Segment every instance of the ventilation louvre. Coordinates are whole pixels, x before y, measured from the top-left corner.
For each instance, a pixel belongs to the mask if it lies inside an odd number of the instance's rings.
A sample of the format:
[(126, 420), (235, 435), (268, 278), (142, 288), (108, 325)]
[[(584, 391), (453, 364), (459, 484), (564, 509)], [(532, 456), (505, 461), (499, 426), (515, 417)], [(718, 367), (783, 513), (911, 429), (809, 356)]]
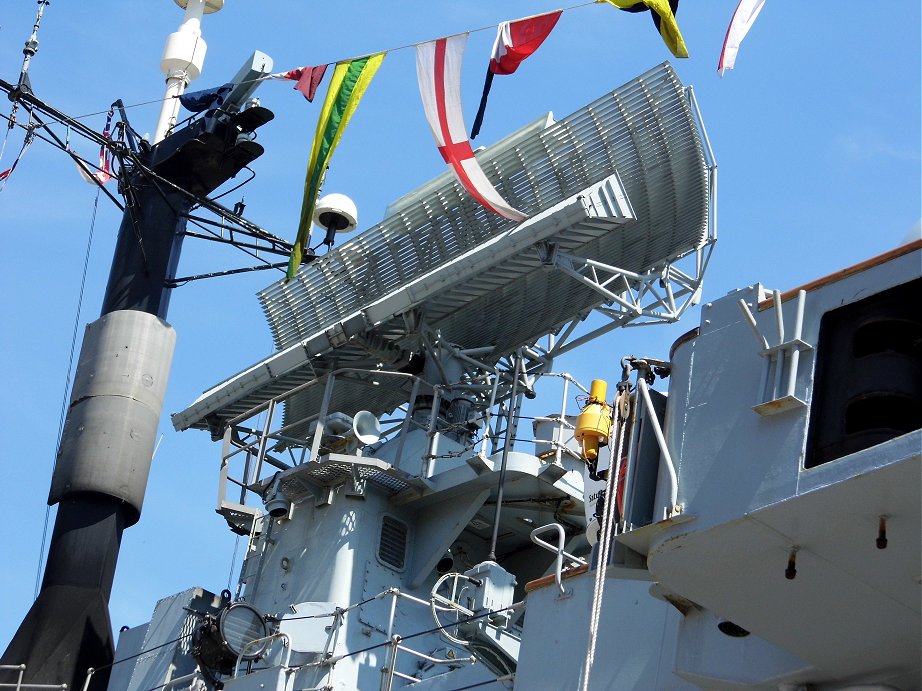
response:
[(378, 559), (385, 565), (397, 570), (403, 570), (406, 563), (406, 554), (408, 529), (405, 524), (389, 516), (383, 516), (378, 551)]

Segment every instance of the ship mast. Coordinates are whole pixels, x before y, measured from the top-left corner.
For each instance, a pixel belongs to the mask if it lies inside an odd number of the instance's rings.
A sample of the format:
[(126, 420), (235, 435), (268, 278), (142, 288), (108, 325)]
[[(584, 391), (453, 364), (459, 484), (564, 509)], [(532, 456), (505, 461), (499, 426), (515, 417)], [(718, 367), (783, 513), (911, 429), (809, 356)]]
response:
[[(87, 325), (48, 500), (58, 508), (40, 592), (2, 657), (0, 665), (24, 665), (23, 684), (67, 684), (67, 688), (82, 688), (89, 668), (96, 669), (89, 689), (105, 689), (114, 655), (108, 604), (123, 530), (139, 521), (176, 335), (166, 319), (188, 215), (194, 205), (263, 152), (246, 134), (273, 117), (262, 107), (235, 114), (255, 88), (252, 65), (235, 78), (238, 88), (223, 106), (226, 112), (172, 132), (179, 106), (177, 97), (200, 72), (206, 52), (199, 25), (203, 14), (220, 10), (224, 0), (175, 0), (186, 12), (180, 29), (168, 37), (161, 64), (168, 81), (154, 146), (143, 143), (139, 150), (127, 152), (122, 183), (126, 203), (99, 320)], [(27, 89), (10, 89), (10, 100), (47, 113), (48, 108)], [(211, 150), (203, 152), (199, 135), (208, 130)], [(271, 59), (257, 52), (261, 60), (262, 70), (271, 69)]]

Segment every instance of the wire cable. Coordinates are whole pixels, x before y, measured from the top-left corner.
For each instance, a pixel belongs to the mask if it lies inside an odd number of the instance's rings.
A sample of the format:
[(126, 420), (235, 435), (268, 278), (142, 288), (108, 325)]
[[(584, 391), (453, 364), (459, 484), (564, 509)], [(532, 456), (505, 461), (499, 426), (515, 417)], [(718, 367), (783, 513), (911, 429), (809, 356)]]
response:
[[(68, 365), (63, 394), (55, 452), (52, 465), (52, 477), (55, 471), (68, 407), (68, 395), (70, 391), (74, 359), (84, 298), (86, 283), (98, 209), (98, 204), (100, 192), (97, 188), (85, 254), (84, 263), (78, 298)], [(44, 523), (33, 600), (37, 599), (40, 591), (42, 572), (50, 518), (51, 506), (47, 505), (45, 512)]]
[[(416, 46), (434, 39), (428, 39), (423, 41), (412, 42), (395, 47), (354, 56), (330, 60), (320, 64), (331, 65), (355, 60), (381, 53), (392, 53), (416, 47)], [(171, 96), (166, 98), (162, 97), (122, 106), (126, 109), (141, 107), (156, 104), (163, 104), (166, 100), (179, 98), (179, 96)], [(498, 24), (491, 24), (472, 29), (457, 31), (450, 35), (467, 34), (474, 34), (495, 29)], [(272, 79), (282, 79), (285, 71), (248, 80), (241, 81), (240, 84), (246, 84), (265, 81)], [(68, 117), (73, 120), (82, 120), (108, 113), (108, 108), (105, 109)], [(563, 12), (580, 9), (597, 4), (595, 0), (576, 4), (560, 9)], [(63, 124), (64, 120), (53, 118), (49, 121)], [(529, 18), (535, 14), (520, 19)]]

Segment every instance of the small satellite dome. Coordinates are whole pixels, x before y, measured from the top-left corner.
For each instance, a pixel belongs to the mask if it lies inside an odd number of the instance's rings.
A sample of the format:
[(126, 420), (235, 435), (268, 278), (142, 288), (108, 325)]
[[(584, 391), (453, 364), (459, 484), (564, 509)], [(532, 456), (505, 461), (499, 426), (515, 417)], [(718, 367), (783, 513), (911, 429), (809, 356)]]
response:
[(313, 222), (329, 231), (342, 232), (351, 232), (357, 228), (357, 209), (355, 203), (344, 194), (334, 193), (323, 197), (317, 202), (313, 216)]

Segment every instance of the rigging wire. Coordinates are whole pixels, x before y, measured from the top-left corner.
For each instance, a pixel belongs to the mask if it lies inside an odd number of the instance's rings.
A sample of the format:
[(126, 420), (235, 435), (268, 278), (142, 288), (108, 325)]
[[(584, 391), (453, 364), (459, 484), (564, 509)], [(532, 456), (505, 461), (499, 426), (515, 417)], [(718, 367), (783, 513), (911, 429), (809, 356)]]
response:
[(18, 108), (19, 103), (13, 102), (11, 109), (10, 116), (3, 116), (7, 119), (8, 125), (3, 140), (2, 145), (0, 145), (0, 163), (2, 161), (9, 137), (10, 132), (15, 125)]
[[(19, 125), (26, 130), (22, 146), (17, 156), (14, 160), (12, 166), (8, 169), (0, 172), (0, 193), (4, 189), (7, 181), (14, 171), (27, 150), (33, 141), (35, 136), (35, 126), (33, 122), (33, 114), (32, 109), (28, 109), (29, 115), (29, 125)], [(6, 142), (4, 140), (4, 148)]]
[(234, 192), (241, 188), (256, 178), (256, 172), (247, 165), (243, 168), (250, 173), (250, 177), (231, 188), (215, 196), (210, 198), (213, 202), (225, 196)]
[(233, 576), (235, 568), (237, 555), (238, 553), (241, 536), (237, 535), (235, 539), (234, 548), (228, 575), (227, 586), (227, 590), (230, 590), (232, 583)]
[[(321, 64), (331, 65), (356, 60), (380, 53), (388, 54), (416, 47), (418, 45), (435, 39), (404, 44), (397, 47), (386, 49), (349, 57), (341, 58)], [(162, 97), (132, 104), (124, 105), (125, 109), (140, 107), (156, 104), (161, 104), (170, 99), (176, 99), (180, 96), (174, 95), (166, 98)], [(491, 24), (468, 30), (457, 31), (451, 35), (465, 34), (474, 34), (495, 29), (498, 24)], [(272, 79), (281, 79), (281, 73), (267, 75), (248, 80), (241, 80), (240, 85), (265, 81)], [(560, 11), (565, 12), (580, 9), (597, 4), (597, 0), (590, 1), (564, 7)], [(108, 109), (68, 117), (73, 120), (80, 120), (106, 114)], [(59, 119), (53, 119), (49, 122), (64, 123)], [(520, 19), (529, 18), (535, 14)]]
[[(141, 164), (141, 162), (135, 159), (137, 169), (147, 176), (160, 194), (166, 204), (179, 216), (178, 210), (175, 208), (159, 183), (165, 183), (171, 187), (201, 202), (212, 202), (213, 200), (208, 198), (204, 198), (189, 192), (163, 178)], [(220, 234), (203, 224), (193, 217), (186, 215), (187, 222), (188, 222), (215, 238), (221, 238)], [(262, 264), (271, 265), (270, 261), (261, 257), (255, 252), (251, 251), (247, 248), (235, 245), (238, 249)], [(244, 184), (254, 178), (250, 177)], [(238, 185), (235, 189), (239, 188), (242, 185)]]
[[(60, 150), (67, 154), (74, 160), (76, 164), (90, 170), (101, 170), (97, 164), (85, 159), (77, 154), (66, 144), (59, 139), (52, 131), (45, 122), (32, 113), (34, 117), (38, 122), (39, 126), (49, 134), (49, 137), (44, 136), (33, 129), (33, 137), (38, 139)], [(97, 179), (96, 183), (99, 189), (106, 194), (109, 199), (120, 211), (124, 211), (124, 207)], [(28, 130), (28, 126), (15, 122), (15, 126)], [(10, 121), (10, 117), (0, 114), (0, 118)], [(69, 127), (67, 136), (69, 141), (70, 131)], [(83, 134), (78, 131), (77, 134)]]
[[(68, 395), (70, 391), (76, 345), (84, 299), (85, 289), (98, 209), (98, 203), (101, 189), (97, 188), (87, 242), (82, 275), (78, 297), (67, 372), (65, 380), (54, 459), (52, 465), (52, 477), (55, 471), (68, 407)], [(43, 531), (35, 585), (34, 600), (37, 599), (40, 589), (50, 516), (51, 506), (47, 505), (45, 512)]]

